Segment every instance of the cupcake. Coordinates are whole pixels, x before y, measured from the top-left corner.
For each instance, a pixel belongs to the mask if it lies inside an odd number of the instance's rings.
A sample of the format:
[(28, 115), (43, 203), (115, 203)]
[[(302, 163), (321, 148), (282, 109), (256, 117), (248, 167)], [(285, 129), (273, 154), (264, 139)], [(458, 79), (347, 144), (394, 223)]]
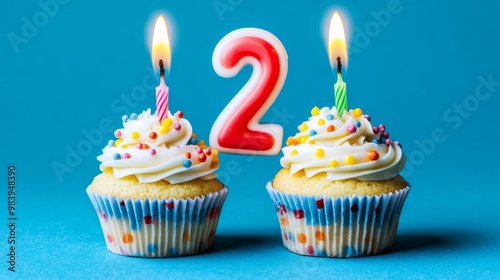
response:
[(322, 108), (314, 107), (311, 112), (312, 116), (298, 127), (299, 131), (295, 136), (288, 138), (280, 163), (282, 167), (273, 180), (267, 184), (267, 189), (276, 208), (285, 248), (297, 254), (313, 256), (338, 257), (354, 257), (378, 254), (388, 249), (393, 245), (403, 204), (410, 189), (409, 185), (399, 174), (405, 163), (405, 158), (399, 143), (392, 140), (384, 125), (372, 126), (370, 116), (366, 115), (358, 108), (345, 113), (339, 118), (336, 108)]
[(88, 188), (87, 192), (98, 215), (108, 250), (116, 254), (139, 257), (170, 257), (197, 254), (207, 250), (212, 245), (221, 209), (228, 190), (216, 177), (215, 172), (219, 165), (217, 150), (208, 147), (193, 134), (189, 121), (184, 118), (182, 112), (178, 112), (174, 115), (170, 114), (160, 123), (159, 118), (148, 109), (140, 114), (133, 114), (123, 117), (123, 128), (115, 131), (116, 140), (111, 140), (97, 159), (101, 162), (100, 168), (102, 173), (96, 176)]

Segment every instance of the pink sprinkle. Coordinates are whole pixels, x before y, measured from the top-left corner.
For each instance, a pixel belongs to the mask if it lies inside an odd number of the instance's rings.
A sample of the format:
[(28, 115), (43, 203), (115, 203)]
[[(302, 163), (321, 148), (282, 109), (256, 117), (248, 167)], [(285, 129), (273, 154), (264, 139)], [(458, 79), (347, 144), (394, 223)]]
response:
[(355, 125), (349, 125), (347, 129), (348, 132), (352, 134), (356, 132), (357, 129)]
[(203, 149), (200, 147), (197, 148), (197, 153), (199, 154), (203, 153)]
[(211, 155), (211, 149), (209, 148), (208, 147), (205, 151), (206, 155)]
[(379, 130), (380, 132), (384, 132), (385, 131), (385, 127), (380, 127)]
[(142, 149), (143, 148), (143, 144), (142, 143), (138, 143), (136, 146), (137, 149)]
[(389, 133), (386, 131), (385, 130), (382, 134), (383, 137), (388, 138), (389, 138)]
[(150, 149), (150, 153), (151, 155), (155, 155), (156, 154), (156, 150), (154, 149)]
[(123, 159), (127, 159), (131, 158), (131, 155), (128, 153), (124, 153), (122, 156)]
[(116, 130), (115, 132), (115, 136), (118, 138), (119, 138), (123, 135), (122, 134), (120, 130)]
[(181, 125), (179, 123), (175, 123), (174, 125), (174, 129), (176, 130), (180, 130), (181, 129)]
[(385, 145), (388, 146), (391, 144), (391, 138), (390, 140), (389, 138), (385, 140)]
[(373, 129), (373, 133), (376, 134), (380, 133), (379, 132), (379, 128), (375, 126), (371, 129)]

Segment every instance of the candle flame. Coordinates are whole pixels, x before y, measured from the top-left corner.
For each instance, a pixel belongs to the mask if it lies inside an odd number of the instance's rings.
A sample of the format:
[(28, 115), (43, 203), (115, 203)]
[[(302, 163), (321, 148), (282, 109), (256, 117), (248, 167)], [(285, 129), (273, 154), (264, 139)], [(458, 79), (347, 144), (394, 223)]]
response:
[(345, 34), (343, 23), (341, 18), (337, 10), (333, 15), (330, 22), (329, 33), (329, 38), (328, 42), (329, 42), (328, 50), (330, 62), (332, 69), (335, 69), (337, 65), (337, 57), (341, 57), (342, 66), (347, 68), (348, 61)]
[(167, 28), (167, 25), (164, 17), (161, 14), (157, 19), (155, 25), (153, 34), (152, 45), (152, 62), (153, 68), (157, 73), (159, 70), (159, 60), (162, 59), (165, 67), (166, 72), (168, 72), (170, 68), (171, 60), (171, 50)]

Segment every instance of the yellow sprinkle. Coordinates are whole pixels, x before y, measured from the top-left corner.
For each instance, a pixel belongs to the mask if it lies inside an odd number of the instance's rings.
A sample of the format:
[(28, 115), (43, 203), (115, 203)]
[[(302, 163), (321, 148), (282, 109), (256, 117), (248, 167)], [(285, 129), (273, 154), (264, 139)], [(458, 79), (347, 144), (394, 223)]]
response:
[(162, 134), (165, 134), (171, 131), (172, 127), (173, 126), (166, 126), (162, 125), (159, 131), (161, 135)]
[(356, 162), (355, 158), (351, 155), (347, 155), (345, 161), (346, 164), (348, 165), (352, 165), (356, 163)]
[(136, 139), (137, 139), (141, 136), (140, 135), (138, 132), (134, 131), (131, 133), (131, 138)]
[(299, 130), (302, 132), (306, 131), (308, 129), (308, 125), (305, 123), (303, 123), (303, 124), (299, 126)]
[(338, 164), (339, 163), (335, 160), (332, 160), (329, 165), (332, 167), (336, 167)]
[(361, 117), (363, 113), (361, 109), (359, 108), (357, 108), (353, 110), (353, 114), (355, 118), (357, 118)]
[(290, 138), (289, 136), (286, 142), (286, 145), (289, 146), (298, 144), (297, 141), (290, 136)]
[(297, 150), (293, 150), (290, 152), (290, 156), (294, 156), (298, 154), (298, 151)]
[(323, 158), (324, 156), (324, 150), (322, 149), (317, 149), (316, 154), (315, 152), (315, 156), (319, 158)]
[(319, 115), (320, 111), (320, 110), (316, 105), (311, 111), (311, 115), (314, 116), (315, 116)]
[(311, 140), (310, 139), (309, 144), (315, 144), (315, 140)]
[(320, 127), (321, 126), (325, 124), (325, 120), (323, 119), (319, 119), (317, 123)]
[(167, 118), (163, 120), (162, 123), (163, 126), (169, 126), (173, 124), (173, 122), (171, 118)]
[(300, 142), (302, 143), (306, 143), (306, 142), (309, 137), (310, 136), (305, 136), (301, 137), (301, 138)]
[(124, 140), (120, 138), (121, 139), (117, 139), (115, 142), (115, 145), (114, 146), (116, 147)]

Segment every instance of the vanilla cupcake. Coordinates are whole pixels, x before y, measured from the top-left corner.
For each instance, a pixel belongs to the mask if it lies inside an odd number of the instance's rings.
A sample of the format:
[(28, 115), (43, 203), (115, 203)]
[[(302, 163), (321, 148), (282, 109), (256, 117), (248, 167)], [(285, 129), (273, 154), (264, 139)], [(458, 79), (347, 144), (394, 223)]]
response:
[(316, 256), (339, 257), (353, 257), (377, 254), (387, 250), (393, 245), (403, 204), (410, 189), (409, 185), (399, 174), (405, 163), (405, 158), (399, 143), (392, 140), (384, 125), (372, 126), (370, 117), (363, 114), (360, 108), (345, 113), (339, 118), (335, 107), (320, 109), (316, 107), (311, 111), (312, 116), (298, 127), (300, 131), (294, 136), (288, 138), (286, 147), (282, 149), (284, 155), (280, 161), (283, 168), (266, 187), (276, 207), (284, 245), (289, 250), (298, 254)]
[(216, 177), (215, 172), (219, 165), (217, 151), (208, 147), (193, 134), (189, 121), (184, 118), (182, 112), (178, 112), (174, 115), (168, 113), (168, 117), (160, 122), (156, 115), (152, 115), (149, 109), (139, 115), (133, 114), (123, 117), (123, 128), (115, 131), (116, 140), (111, 140), (98, 158), (102, 173), (96, 176), (87, 191), (100, 220), (107, 247), (113, 253), (130, 256), (143, 257), (168, 257), (198, 254), (208, 249), (212, 245), (221, 209), (228, 190)]

